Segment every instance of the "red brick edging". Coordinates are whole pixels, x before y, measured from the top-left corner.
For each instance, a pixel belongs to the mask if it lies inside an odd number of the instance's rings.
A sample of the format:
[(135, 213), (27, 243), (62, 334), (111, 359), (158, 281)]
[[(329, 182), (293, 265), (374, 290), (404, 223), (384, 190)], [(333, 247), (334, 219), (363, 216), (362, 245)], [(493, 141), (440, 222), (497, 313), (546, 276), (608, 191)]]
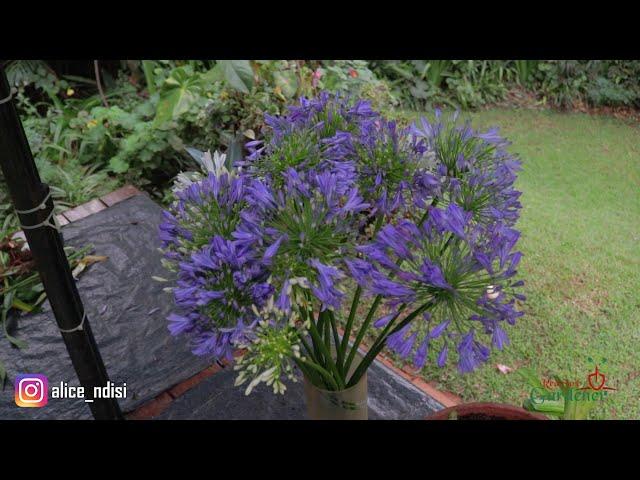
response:
[(130, 420), (143, 420), (150, 419), (159, 415), (165, 411), (175, 399), (179, 397), (209, 377), (223, 369), (223, 367), (216, 363), (210, 366), (193, 376), (182, 382), (175, 385), (141, 406), (126, 415), (126, 418)]
[[(99, 198), (93, 199), (88, 202), (64, 211), (55, 216), (60, 226), (63, 226), (94, 214), (131, 197), (142, 194), (137, 188), (131, 185), (127, 185)], [(19, 238), (26, 240), (25, 236), (23, 231), (18, 231), (11, 238)]]

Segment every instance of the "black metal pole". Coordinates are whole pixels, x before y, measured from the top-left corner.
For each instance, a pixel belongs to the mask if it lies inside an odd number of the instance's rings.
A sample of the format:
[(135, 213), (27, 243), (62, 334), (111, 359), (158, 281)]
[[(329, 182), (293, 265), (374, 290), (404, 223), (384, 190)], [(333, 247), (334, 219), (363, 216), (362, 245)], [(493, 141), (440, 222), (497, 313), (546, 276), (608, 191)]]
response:
[[(11, 97), (11, 91), (4, 71), (0, 65), (0, 164), (14, 204), (18, 214), (58, 326), (81, 385), (85, 388), (86, 398), (95, 400), (88, 404), (95, 419), (123, 419), (122, 413), (116, 399), (93, 398), (93, 388), (107, 386), (108, 376), (88, 321), (68, 262), (64, 252), (62, 239), (58, 231), (50, 225), (53, 221), (53, 202), (49, 196), (49, 187), (41, 182), (25, 133)], [(27, 228), (44, 223), (34, 228)]]

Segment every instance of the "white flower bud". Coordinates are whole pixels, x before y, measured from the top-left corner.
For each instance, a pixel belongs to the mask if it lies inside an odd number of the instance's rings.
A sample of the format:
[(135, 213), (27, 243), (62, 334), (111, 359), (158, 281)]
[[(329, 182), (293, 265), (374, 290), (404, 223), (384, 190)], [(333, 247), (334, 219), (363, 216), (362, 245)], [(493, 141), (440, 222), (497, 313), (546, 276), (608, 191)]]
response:
[(490, 284), (487, 288), (486, 292), (487, 298), (491, 299), (492, 300), (497, 299), (500, 294), (500, 292), (496, 290), (494, 286)]

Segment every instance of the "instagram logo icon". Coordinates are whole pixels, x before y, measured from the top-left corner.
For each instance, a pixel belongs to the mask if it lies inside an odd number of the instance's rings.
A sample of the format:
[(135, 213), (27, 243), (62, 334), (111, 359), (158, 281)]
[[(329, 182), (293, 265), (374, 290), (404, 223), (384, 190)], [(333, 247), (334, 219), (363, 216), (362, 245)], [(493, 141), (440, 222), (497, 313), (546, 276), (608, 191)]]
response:
[(24, 374), (16, 376), (15, 383), (15, 402), (18, 407), (44, 407), (48, 401), (48, 381), (47, 376), (35, 374)]

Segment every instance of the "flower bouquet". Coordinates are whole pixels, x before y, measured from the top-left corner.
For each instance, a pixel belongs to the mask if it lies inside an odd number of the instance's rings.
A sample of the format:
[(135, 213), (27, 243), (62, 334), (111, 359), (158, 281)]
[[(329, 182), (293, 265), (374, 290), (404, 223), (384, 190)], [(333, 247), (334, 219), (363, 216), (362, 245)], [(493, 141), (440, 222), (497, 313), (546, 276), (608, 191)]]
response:
[[(487, 360), (492, 347), (502, 349), (508, 342), (506, 330), (522, 313), (517, 306), (525, 299), (517, 290), (524, 282), (515, 280), (521, 253), (514, 250), (520, 233), (513, 228), (521, 207), (514, 183), (520, 163), (505, 150), (508, 143), (493, 129), (481, 133), (436, 110), (434, 122), (423, 119), (404, 129), (375, 112), (367, 102), (324, 93), (314, 100), (302, 99), (284, 117), (264, 116), (269, 128), (264, 139), (247, 143), (248, 155), (230, 165), (224, 155), (203, 155), (204, 174), (179, 177), (174, 190), (176, 200), (165, 214), (160, 233), (167, 268), (177, 273), (173, 292), (176, 309), (168, 318), (170, 334), (190, 336), (193, 354), (233, 360), (235, 350), (245, 352), (236, 360), (237, 385), (246, 384), (247, 395), (262, 381), (283, 394), (286, 380), (295, 381), (302, 375), (312, 418), (366, 418), (366, 370), (385, 346), (419, 369), (429, 360), (442, 367), (452, 359), (461, 372), (470, 372)], [(371, 339), (367, 352), (360, 349), (366, 335)]]

